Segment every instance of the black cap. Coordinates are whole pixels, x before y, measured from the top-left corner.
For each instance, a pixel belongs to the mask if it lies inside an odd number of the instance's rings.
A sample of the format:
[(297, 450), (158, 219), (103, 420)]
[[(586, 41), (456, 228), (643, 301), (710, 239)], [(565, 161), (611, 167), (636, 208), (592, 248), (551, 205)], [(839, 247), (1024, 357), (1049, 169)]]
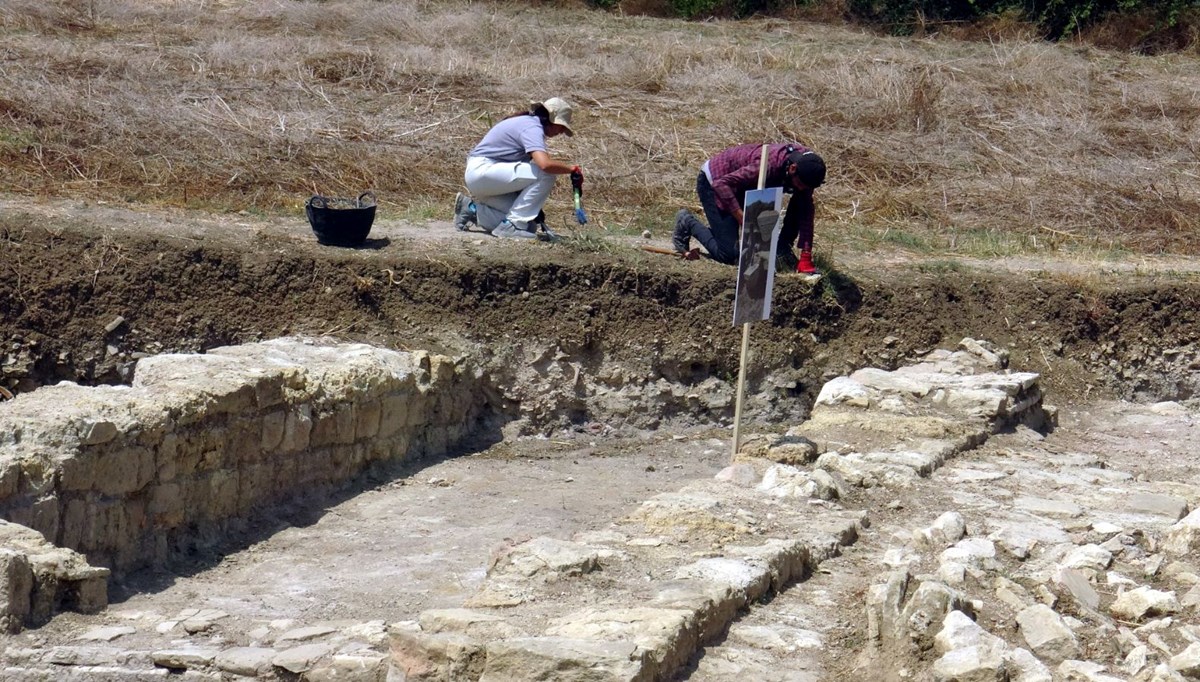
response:
[(812, 151), (792, 151), (787, 158), (787, 164), (796, 166), (795, 175), (806, 185), (811, 188), (819, 187), (824, 182), (826, 174), (826, 166), (824, 160), (819, 155)]

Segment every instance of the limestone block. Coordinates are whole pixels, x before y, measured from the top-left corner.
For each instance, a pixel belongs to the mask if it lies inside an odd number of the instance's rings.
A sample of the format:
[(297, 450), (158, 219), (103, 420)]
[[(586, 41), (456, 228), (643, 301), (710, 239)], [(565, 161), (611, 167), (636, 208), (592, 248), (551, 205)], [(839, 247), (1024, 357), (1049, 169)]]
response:
[(794, 539), (786, 540), (772, 538), (757, 546), (742, 546), (726, 545), (725, 552), (727, 556), (745, 561), (755, 566), (766, 567), (770, 581), (770, 590), (781, 590), (793, 581), (806, 577), (813, 565), (817, 563), (808, 542)]
[(582, 640), (598, 640), (634, 643), (638, 646), (649, 670), (650, 677), (664, 678), (684, 664), (699, 645), (699, 625), (692, 611), (660, 608), (635, 607), (631, 608), (603, 609), (589, 608), (560, 619), (551, 624), (546, 631), (546, 636)]
[(386, 655), (373, 652), (350, 653), (334, 654), (329, 661), (317, 665), (304, 675), (305, 682), (388, 682), (390, 664)]
[(1196, 509), (1175, 523), (1169, 530), (1163, 544), (1163, 550), (1174, 555), (1185, 555), (1195, 550), (1200, 542), (1200, 509)]
[(337, 405), (334, 411), (334, 415), (336, 428), (333, 443), (338, 444), (349, 444), (355, 441), (357, 426), (357, 409), (355, 403), (345, 402)]
[(965, 611), (970, 609), (968, 602), (960, 592), (935, 581), (925, 581), (919, 585), (901, 611), (897, 624), (902, 630), (906, 640), (915, 643), (919, 650), (927, 650), (934, 646), (936, 636), (942, 627), (947, 615), (952, 611)]
[(96, 466), (101, 453), (98, 449), (85, 452), (77, 452), (74, 456), (64, 459), (59, 466), (59, 489), (65, 492), (71, 492), (92, 490), (97, 483)]
[(18, 493), (21, 468), (18, 461), (0, 455), (0, 502)]
[(178, 474), (178, 447), (179, 437), (174, 433), (168, 433), (163, 436), (155, 451), (158, 480), (164, 482), (172, 481)]
[(772, 577), (769, 568), (750, 562), (727, 558), (707, 558), (679, 567), (673, 578), (677, 580), (691, 579), (708, 582), (729, 589), (745, 603), (756, 599), (766, 594), (771, 586)]
[(939, 554), (939, 561), (943, 563), (948, 562), (957, 562), (969, 567), (986, 568), (988, 563), (995, 558), (995, 545), (988, 539), (976, 537), (968, 537), (959, 541)]
[(287, 412), (281, 411), (273, 411), (262, 416), (261, 427), (260, 446), (263, 451), (272, 452), (280, 448), (284, 438), (287, 419)]
[(753, 465), (745, 462), (738, 462), (724, 468), (714, 476), (714, 480), (727, 481), (741, 487), (753, 487), (759, 484), (762, 478)]
[(53, 647), (41, 657), (41, 662), (60, 667), (61, 670), (70, 670), (77, 667), (113, 665), (117, 663), (116, 652), (105, 647), (89, 646), (65, 646), (61, 645)]
[(919, 546), (927, 546), (933, 548), (942, 548), (956, 543), (966, 535), (966, 524), (962, 516), (957, 512), (945, 512), (936, 519), (929, 527), (913, 531), (913, 540)]
[(817, 459), (816, 466), (829, 472), (841, 476), (848, 484), (864, 487), (872, 487), (882, 485), (893, 488), (907, 488), (912, 486), (920, 476), (910, 467), (888, 463), (866, 461), (863, 456), (857, 453), (843, 455), (837, 452), (826, 452)]
[(977, 645), (950, 651), (935, 661), (932, 668), (934, 682), (1007, 682), (1009, 676), (1002, 652), (992, 647)]
[(998, 575), (993, 584), (997, 598), (1014, 610), (1018, 612), (1035, 603), (1034, 598), (1025, 587), (1013, 581)]
[(864, 368), (851, 373), (850, 378), (868, 389), (900, 398), (922, 398), (930, 394), (938, 382), (939, 374), (920, 366), (908, 366), (905, 372), (891, 372), (876, 368)]
[(1045, 604), (1036, 604), (1021, 611), (1016, 617), (1023, 638), (1033, 652), (1042, 658), (1054, 662), (1076, 658), (1081, 652), (1080, 646), (1073, 632), (1056, 612)]
[(418, 426), (425, 425), (429, 420), (429, 408), (430, 398), (427, 393), (423, 392), (412, 395), (408, 404), (406, 426)]
[(31, 615), (31, 594), (34, 584), (34, 576), (26, 556), (20, 552), (0, 547), (0, 632), (15, 633), (22, 628)]
[(1077, 518), (1083, 515), (1083, 509), (1078, 505), (1069, 501), (1022, 496), (1014, 499), (1013, 505), (1016, 509), (1040, 516), (1059, 518)]
[(95, 479), (93, 487), (102, 494), (111, 497), (121, 497), (143, 488), (154, 478), (155, 472), (154, 453), (148, 448), (140, 447), (114, 448), (99, 454), (94, 458), (93, 473)]
[(1090, 578), (1094, 578), (1098, 575), (1104, 573), (1104, 569), (1108, 568), (1112, 562), (1112, 552), (1103, 548), (1099, 545), (1081, 545), (1071, 550), (1057, 565), (1063, 568), (1072, 568)]
[(1047, 522), (1041, 522), (1035, 517), (1023, 516), (1017, 520), (999, 519), (989, 519), (986, 524), (991, 532), (986, 536), (1001, 548), (1019, 559), (1026, 559), (1039, 548), (1061, 545), (1072, 542), (1070, 535), (1060, 527)]
[(187, 648), (167, 649), (152, 652), (151, 657), (155, 665), (172, 670), (184, 670), (205, 667), (213, 663), (218, 653), (217, 649), (205, 647), (185, 647)]
[(952, 610), (947, 613), (942, 622), (942, 628), (935, 636), (934, 642), (936, 651), (941, 655), (957, 649), (975, 646), (997, 648), (1002, 651), (1007, 648), (1007, 644), (1000, 638), (986, 631), (962, 611)]
[(409, 393), (398, 393), (382, 397), (381, 404), (380, 426), (378, 434), (381, 437), (390, 437), (409, 426), (408, 417), (408, 409), (409, 403), (412, 398)]
[(820, 406), (829, 406), (846, 405), (844, 406), (866, 408), (870, 406), (871, 400), (870, 393), (864, 385), (849, 377), (837, 377), (826, 383), (819, 393), (814, 404), (814, 412)]
[(209, 517), (215, 519), (222, 519), (234, 516), (238, 503), (238, 496), (239, 474), (236, 470), (221, 470), (213, 472), (208, 478), (209, 490), (206, 507), (206, 512)]
[(271, 669), (271, 661), (277, 653), (275, 649), (255, 647), (234, 647), (223, 650), (216, 654), (214, 661), (215, 666), (225, 672), (250, 677), (268, 674)]
[(295, 406), (287, 415), (283, 439), (279, 449), (283, 453), (297, 452), (308, 448), (310, 435), (313, 427), (313, 417), (311, 405), (306, 404)]
[(1185, 676), (1195, 678), (1200, 676), (1200, 643), (1191, 642), (1184, 650), (1170, 658), (1169, 664), (1171, 669)]
[(275, 407), (286, 400), (286, 389), (291, 378), (283, 372), (253, 368), (248, 371), (247, 376), (254, 388), (255, 407), (260, 411)]
[(545, 579), (551, 579), (558, 576), (576, 576), (596, 570), (600, 566), (598, 549), (577, 543), (546, 537), (538, 537), (521, 544), (495, 562), (488, 572), (489, 576), (496, 574), (513, 574), (526, 577), (538, 576)]
[(150, 504), (148, 510), (153, 523), (157, 527), (174, 527), (182, 524), (185, 519), (185, 501), (179, 484), (172, 483), (155, 486), (151, 491)]
[(708, 641), (722, 633), (735, 618), (745, 603), (745, 594), (726, 584), (718, 584), (701, 580), (683, 579), (662, 582), (650, 603), (655, 606), (670, 609), (682, 609), (693, 613), (697, 623), (701, 641)]
[(1007, 367), (1008, 359), (1008, 352), (997, 348), (988, 341), (980, 341), (967, 337), (960, 341), (959, 348), (976, 357), (983, 366), (989, 369), (998, 370)]
[(331, 654), (333, 649), (330, 645), (317, 643), (301, 645), (280, 651), (272, 660), (272, 665), (297, 675), (301, 675), (317, 667), (320, 661)]
[(1053, 677), (1049, 668), (1026, 649), (1017, 647), (1007, 650), (1003, 656), (1008, 668), (1011, 682), (1053, 682)]
[(411, 439), (407, 430), (395, 434), (389, 438), (382, 437), (370, 440), (367, 444), (367, 461), (398, 461), (406, 459), (409, 455)]
[(329, 482), (345, 480), (353, 476), (358, 469), (356, 461), (359, 450), (357, 446), (351, 445), (339, 445), (330, 448), (329, 464), (331, 465)]
[(248, 420), (247, 421), (229, 429), (229, 438), (226, 445), (226, 460), (230, 467), (242, 468), (260, 459), (262, 452), (261, 446), (262, 434), (262, 424)]
[(1188, 501), (1178, 496), (1147, 493), (1136, 493), (1130, 497), (1128, 505), (1131, 511), (1165, 517), (1175, 522), (1185, 517), (1188, 512)]
[(379, 434), (382, 414), (382, 408), (379, 401), (366, 401), (356, 406), (357, 422), (355, 426), (355, 439), (362, 439), (373, 438)]
[(87, 419), (77, 425), (80, 445), (91, 446), (107, 443), (115, 439), (120, 432), (116, 424), (111, 421), (102, 419)]
[(326, 446), (338, 442), (338, 420), (336, 411), (314, 411), (312, 419), (312, 428), (310, 434), (309, 446), (314, 448)]
[(1100, 597), (1087, 578), (1081, 571), (1069, 568), (1060, 568), (1055, 574), (1055, 581), (1067, 589), (1077, 603), (1086, 609), (1095, 610), (1099, 607)]
[(478, 680), (483, 671), (485, 656), (483, 647), (477, 640), (462, 634), (446, 633), (432, 634), (422, 632), (417, 626), (405, 627), (401, 624), (394, 624), (388, 629), (391, 638), (390, 655), (392, 662), (404, 672), (408, 682), (439, 682), (445, 680)]
[(1119, 618), (1134, 621), (1147, 617), (1172, 614), (1178, 612), (1180, 607), (1174, 591), (1158, 591), (1146, 586), (1142, 586), (1122, 593), (1109, 607), (1109, 611)]
[[(1145, 671), (1135, 679), (1139, 682), (1187, 682), (1188, 678), (1176, 671), (1172, 670), (1168, 663), (1160, 663), (1147, 672)], [(1194, 675), (1191, 679), (1195, 679)]]
[(63, 546), (74, 549), (81, 547), (81, 542), (84, 526), (87, 522), (88, 511), (86, 502), (78, 497), (64, 500), (64, 509), (57, 542)]
[(239, 471), (239, 483), (237, 493), (237, 508), (239, 516), (243, 516), (255, 508), (261, 503), (269, 502), (273, 497), (276, 481), (275, 476), (276, 466), (270, 462), (256, 462)]
[(824, 486), (816, 480), (808, 472), (786, 464), (776, 464), (768, 468), (756, 489), (773, 497), (784, 498), (802, 498), (836, 499), (837, 495), (836, 487)]
[(885, 644), (894, 641), (902, 632), (900, 618), (901, 611), (912, 579), (908, 569), (903, 567), (889, 573), (885, 583), (873, 585), (869, 588), (867, 598), (868, 626), (868, 636), (874, 640), (882, 640)]
[(478, 682), (513, 682), (541, 680), (554, 680), (558, 682), (589, 682), (600, 680), (639, 682), (652, 679), (644, 671), (636, 645), (628, 642), (601, 642), (553, 637), (541, 637), (504, 640), (487, 644), (484, 671)]
[(1003, 391), (995, 389), (982, 389), (961, 388), (957, 389), (947, 389), (945, 396), (945, 406), (964, 415), (992, 420), (1006, 413), (1009, 401), (1008, 395)]
[(944, 459), (935, 454), (909, 451), (876, 451), (861, 454), (862, 461), (878, 464), (885, 464), (901, 466), (910, 468), (919, 475), (925, 478), (944, 463)]
[(1063, 662), (1057, 667), (1055, 679), (1064, 682), (1124, 682), (1123, 678), (1105, 674), (1105, 665), (1088, 661), (1069, 660)]
[(59, 500), (52, 497), (46, 497), (34, 501), (31, 510), (31, 516), (29, 522), (29, 527), (40, 533), (43, 537), (52, 538), (59, 538), (61, 517)]
[(299, 457), (294, 454), (288, 454), (278, 457), (275, 461), (275, 473), (273, 490), (280, 491), (286, 490), (297, 485), (301, 475)]
[(422, 612), (418, 620), (422, 631), (430, 634), (455, 633), (478, 639), (498, 639), (520, 637), (525, 634), (518, 628), (508, 623), (505, 618), (477, 610), (460, 609), (435, 609)]
[(300, 456), (296, 456), (296, 473), (295, 486), (324, 485), (331, 480), (334, 469), (332, 458), (333, 448), (314, 448)]

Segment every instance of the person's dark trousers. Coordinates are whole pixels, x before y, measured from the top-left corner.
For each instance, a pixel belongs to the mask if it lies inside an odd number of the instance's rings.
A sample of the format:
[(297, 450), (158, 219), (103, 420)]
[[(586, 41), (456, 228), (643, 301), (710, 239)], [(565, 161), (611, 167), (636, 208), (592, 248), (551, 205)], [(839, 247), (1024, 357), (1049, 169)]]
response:
[(700, 172), (697, 179), (697, 193), (709, 223), (707, 228), (698, 219), (689, 221), (692, 235), (702, 245), (713, 260), (727, 264), (736, 264), (739, 256), (738, 248), (741, 227), (730, 214), (722, 212), (717, 206), (715, 192), (705, 174)]
[(799, 217), (801, 212), (798, 207), (799, 199), (799, 194), (791, 194), (777, 245), (777, 250), (782, 251), (796, 246), (802, 249), (811, 248), (811, 244), (796, 244), (800, 231), (800, 224)]

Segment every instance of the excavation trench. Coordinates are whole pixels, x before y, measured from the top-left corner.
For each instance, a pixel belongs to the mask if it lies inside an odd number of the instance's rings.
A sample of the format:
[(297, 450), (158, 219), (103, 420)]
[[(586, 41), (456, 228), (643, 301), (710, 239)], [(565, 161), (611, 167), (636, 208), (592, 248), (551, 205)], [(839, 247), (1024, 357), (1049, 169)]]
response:
[[(68, 470), (21, 450), (31, 439), (9, 436), (10, 460), (0, 515), (111, 570), (111, 596), (128, 608), (155, 609), (154, 595), (179, 608), (194, 601), (194, 591), (231, 585), (231, 604), (271, 584), (278, 586), (250, 610), (257, 617), (397, 619), (421, 608), (449, 605), (479, 584), (487, 555), (533, 536), (595, 531), (652, 495), (716, 473), (726, 462), (740, 332), (729, 324), (729, 271), (712, 265), (565, 251), (490, 251), (483, 255), (469, 245), (410, 241), (400, 234), (377, 250), (325, 250), (285, 232), (262, 228), (252, 235), (212, 230), (204, 241), (114, 232), (75, 222), (49, 226), (37, 218), (9, 216), (3, 225), (10, 266), (0, 274), (0, 304), (4, 311), (0, 380), (18, 399), (0, 405), (0, 424), (6, 412), (46, 394), (56, 395), (25, 415), (27, 432), (53, 411), (71, 415), (72, 433), (89, 447), (141, 453), (140, 463), (93, 469), (75, 504), (53, 496), (44, 485), (71, 479)], [(1077, 276), (911, 267), (901, 271), (850, 266), (815, 285), (788, 278), (777, 281), (772, 320), (753, 326), (746, 419), (749, 431), (778, 433), (805, 420), (824, 382), (863, 367), (895, 368), (970, 336), (1010, 349), (1012, 366), (1041, 373), (1048, 403), (1074, 403), (1111, 396), (1145, 401), (1190, 399), (1199, 390), (1196, 284), (1149, 277), (1123, 289)], [(242, 351), (210, 351), (284, 337), (380, 349), (412, 375), (404, 381), (349, 387), (340, 398), (315, 387), (274, 403), (273, 386), (284, 396), (290, 378), (264, 380), (269, 386), (213, 388), (207, 363)], [(161, 383), (190, 383), (189, 394), (216, 395), (219, 429), (175, 403), (169, 424), (116, 432), (132, 437), (127, 449), (100, 419), (69, 411), (89, 391), (137, 391), (140, 372), (173, 353), (190, 354), (193, 367), (162, 372)], [(160, 491), (158, 504), (144, 487), (161, 475), (163, 439), (176, 428), (191, 429), (187, 456), (196, 460), (253, 449), (255, 456), (221, 459), (189, 495)], [(36, 626), (61, 609), (95, 609), (95, 598), (73, 588), (29, 616)], [(309, 441), (293, 441), (270, 467), (261, 466), (266, 443), (282, 445), (308, 399)], [(138, 533), (155, 511), (174, 515), (171, 533)], [(402, 571), (361, 556), (409, 556)], [(253, 470), (254, 494), (239, 494), (233, 481)], [(320, 364), (277, 349), (280, 357), (310, 370)], [(321, 462), (281, 476), (281, 461)], [(380, 579), (396, 585), (386, 596), (377, 590)]]

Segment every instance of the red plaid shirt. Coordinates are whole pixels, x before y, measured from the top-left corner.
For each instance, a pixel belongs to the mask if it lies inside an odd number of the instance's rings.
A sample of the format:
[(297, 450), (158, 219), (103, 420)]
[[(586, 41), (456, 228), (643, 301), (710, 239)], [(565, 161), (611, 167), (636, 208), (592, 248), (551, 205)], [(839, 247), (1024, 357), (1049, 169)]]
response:
[[(735, 210), (740, 208), (746, 192), (758, 188), (758, 179), (761, 157), (762, 144), (745, 144), (726, 149), (708, 160), (708, 168), (718, 207), (724, 212), (733, 215)], [(811, 189), (796, 193), (786, 176), (786, 160), (790, 151), (810, 151), (805, 145), (793, 144), (769, 144), (766, 177), (764, 187), (782, 187), (785, 194), (794, 194), (787, 206), (785, 222), (790, 224), (799, 220), (798, 246), (803, 249), (811, 248), (815, 212)]]

